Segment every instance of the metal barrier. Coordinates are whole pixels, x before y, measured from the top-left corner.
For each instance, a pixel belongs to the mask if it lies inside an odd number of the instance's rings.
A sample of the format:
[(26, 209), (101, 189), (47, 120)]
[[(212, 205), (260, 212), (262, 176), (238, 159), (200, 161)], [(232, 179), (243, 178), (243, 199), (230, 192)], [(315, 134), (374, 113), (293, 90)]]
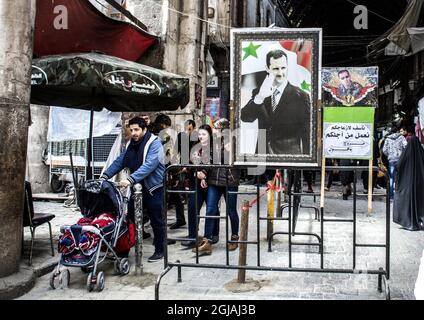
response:
[[(228, 269), (263, 271), (306, 272), (315, 273), (360, 274), (367, 274), (378, 275), (378, 291), (382, 292), (384, 287), (386, 299), (390, 299), (390, 288), (389, 284), (390, 274), (390, 203), (388, 187), (385, 194), (380, 195), (374, 194), (373, 197), (386, 197), (385, 238), (385, 243), (374, 244), (358, 243), (357, 238), (357, 179), (357, 172), (368, 171), (370, 167), (352, 166), (345, 167), (339, 166), (335, 167), (329, 166), (325, 170), (354, 171), (353, 192), (353, 219), (332, 219), (326, 218), (324, 208), (309, 207), (315, 210), (315, 220), (320, 221), (320, 234), (308, 233), (297, 233), (295, 229), (298, 211), (301, 206), (300, 199), (303, 196), (321, 196), (321, 193), (304, 193), (299, 189), (300, 170), (320, 170), (320, 168), (289, 167), (285, 168), (295, 174), (289, 174), (289, 182), (287, 190), (288, 204), (279, 203), (278, 207), (282, 211), (275, 217), (265, 217), (261, 216), (259, 201), (260, 196), (260, 176), (257, 177), (256, 192), (230, 192), (227, 187), (226, 198), (230, 193), (241, 195), (255, 195), (257, 203), (256, 210), (257, 227), (256, 234), (256, 241), (235, 241), (229, 240), (228, 226), (229, 206), (226, 205), (226, 216), (201, 216), (197, 206), (198, 186), (197, 182), (194, 189), (186, 191), (164, 189), (164, 203), (166, 202), (166, 193), (196, 194), (196, 239), (180, 238), (172, 238), (172, 240), (181, 241), (191, 240), (196, 242), (196, 256), (195, 263), (169, 262), (167, 248), (165, 244), (164, 260), (164, 269), (157, 279), (155, 286), (155, 299), (159, 300), (159, 291), (161, 279), (173, 268), (178, 267), (178, 282), (182, 282), (181, 267)], [(226, 223), (226, 243), (251, 244), (257, 246), (257, 266), (250, 266), (230, 265), (228, 248), (226, 245), (226, 258), (225, 265), (219, 264), (199, 264), (198, 241), (198, 230), (199, 220), (204, 218), (225, 219)], [(352, 223), (353, 229), (353, 237), (352, 242), (353, 254), (352, 269), (326, 268), (324, 264), (324, 227), (326, 223)], [(261, 265), (260, 234), (260, 221), (268, 221), (271, 220), (288, 220), (288, 232), (274, 232), (268, 240), (268, 251), (271, 252), (271, 243), (275, 235), (288, 235), (288, 267), (270, 267)], [(373, 270), (357, 269), (357, 247), (380, 248), (385, 248), (385, 267)], [(298, 268), (292, 266), (292, 246), (319, 246), (320, 268)], [(171, 170), (182, 168), (187, 168), (197, 170), (216, 168), (225, 168), (246, 169), (250, 166), (240, 166), (234, 167), (226, 165), (172, 165), (167, 168), (167, 173)], [(291, 240), (295, 235), (304, 235), (316, 237), (318, 243), (298, 243)], [(282, 213), (284, 209), (288, 209), (288, 217), (284, 218)], [(164, 204), (164, 217), (167, 219), (167, 206)], [(166, 187), (168, 174), (165, 174), (164, 185)], [(389, 179), (387, 174), (385, 178), (387, 185)], [(165, 243), (167, 242), (167, 232), (165, 232)], [(300, 180), (300, 188), (304, 184)], [(379, 170), (375, 166), (374, 171)], [(293, 186), (295, 187), (292, 193)]]

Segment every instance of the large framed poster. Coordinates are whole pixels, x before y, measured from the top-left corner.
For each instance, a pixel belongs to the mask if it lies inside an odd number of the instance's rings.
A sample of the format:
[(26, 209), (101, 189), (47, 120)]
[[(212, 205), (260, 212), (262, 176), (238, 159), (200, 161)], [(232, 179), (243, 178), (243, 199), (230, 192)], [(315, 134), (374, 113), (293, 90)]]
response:
[(322, 30), (317, 28), (305, 29), (257, 28), (253, 29), (233, 29), (231, 33), (231, 99), (234, 103), (235, 113), (234, 125), (237, 138), (237, 144), (235, 152), (235, 164), (249, 164), (279, 167), (290, 166), (318, 166), (320, 161), (317, 139), (318, 113), (318, 102), (321, 98), (321, 54)]

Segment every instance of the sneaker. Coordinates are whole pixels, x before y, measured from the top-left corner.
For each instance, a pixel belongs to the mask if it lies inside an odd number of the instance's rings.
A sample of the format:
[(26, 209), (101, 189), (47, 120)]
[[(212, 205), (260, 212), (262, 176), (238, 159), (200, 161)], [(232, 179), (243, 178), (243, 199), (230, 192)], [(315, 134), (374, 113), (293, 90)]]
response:
[(157, 262), (162, 260), (164, 256), (163, 253), (159, 253), (155, 252), (152, 256), (148, 258), (148, 262)]
[(330, 187), (325, 187), (324, 190), (326, 191), (330, 191)]
[[(227, 247), (229, 251), (233, 251), (237, 249), (238, 247), (238, 243), (228, 243)], [(232, 235), (231, 238), (232, 241), (237, 241), (239, 240), (239, 236), (237, 235)]]
[[(210, 255), (212, 252), (212, 246), (208, 239), (204, 238), (200, 244), (199, 245), (198, 250), (199, 256), (204, 255)], [(196, 248), (194, 248), (193, 247), (192, 252), (196, 253)]]

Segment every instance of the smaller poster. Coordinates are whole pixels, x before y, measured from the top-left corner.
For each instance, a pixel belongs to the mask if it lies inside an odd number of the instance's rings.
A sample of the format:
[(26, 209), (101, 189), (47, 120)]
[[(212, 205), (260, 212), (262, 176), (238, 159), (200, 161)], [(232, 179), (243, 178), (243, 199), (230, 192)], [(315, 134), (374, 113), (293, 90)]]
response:
[(323, 130), (324, 152), (325, 158), (346, 159), (371, 160), (373, 156), (373, 143), (374, 121), (374, 115), (375, 109), (372, 107), (347, 107), (343, 108), (335, 107), (326, 107), (324, 110), (324, 126)]
[(322, 75), (323, 99), (323, 105), (328, 106), (369, 106), (378, 107), (378, 67), (352, 67), (350, 68), (340, 67), (338, 68), (323, 68)]
[(220, 118), (220, 98), (208, 98), (206, 99), (205, 114), (208, 116), (214, 121)]

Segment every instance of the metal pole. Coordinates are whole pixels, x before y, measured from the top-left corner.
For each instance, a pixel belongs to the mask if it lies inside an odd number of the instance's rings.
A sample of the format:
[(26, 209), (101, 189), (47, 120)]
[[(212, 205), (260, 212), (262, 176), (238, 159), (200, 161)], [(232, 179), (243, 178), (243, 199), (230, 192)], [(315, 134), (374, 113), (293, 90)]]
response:
[(276, 217), (280, 218), (281, 217), (282, 217), (281, 209), (282, 203), (282, 198), (283, 182), (282, 175), (283, 170), (277, 170), (277, 191), (278, 189), (277, 196), (277, 202)]
[(92, 169), (93, 155), (92, 149), (93, 141), (93, 131), (94, 113), (94, 109), (92, 108), (91, 107), (90, 118), (89, 137), (87, 143), (87, 149), (86, 151), (87, 155), (86, 180), (94, 179), (93, 178), (93, 167)]
[(143, 250), (142, 246), (143, 240), (143, 208), (142, 189), (142, 185), (137, 183), (134, 187), (134, 204), (135, 214), (136, 236), (136, 245), (135, 249), (136, 257), (136, 275), (143, 275), (143, 265), (142, 260)]
[[(246, 200), (244, 200), (242, 206), (241, 222), (240, 231), (240, 241), (247, 241), (248, 235), (248, 229), (249, 207), (249, 202)], [(247, 250), (247, 244), (245, 243), (240, 243), (239, 258), (239, 266), (246, 266)], [(245, 280), (246, 270), (242, 269), (239, 269), (238, 274), (238, 283), (245, 283)]]

